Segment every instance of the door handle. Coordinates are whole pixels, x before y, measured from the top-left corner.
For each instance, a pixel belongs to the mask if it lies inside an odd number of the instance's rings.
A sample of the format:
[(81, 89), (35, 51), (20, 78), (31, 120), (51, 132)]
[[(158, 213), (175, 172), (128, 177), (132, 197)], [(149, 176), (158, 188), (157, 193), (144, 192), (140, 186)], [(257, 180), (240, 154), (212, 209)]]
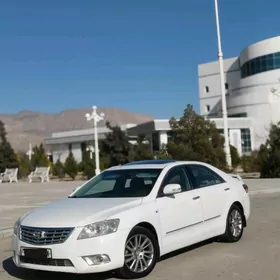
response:
[(193, 197), (193, 200), (197, 200), (201, 197), (199, 196), (195, 196), (197, 197)]
[(224, 191), (229, 191), (231, 189), (229, 188), (225, 188)]

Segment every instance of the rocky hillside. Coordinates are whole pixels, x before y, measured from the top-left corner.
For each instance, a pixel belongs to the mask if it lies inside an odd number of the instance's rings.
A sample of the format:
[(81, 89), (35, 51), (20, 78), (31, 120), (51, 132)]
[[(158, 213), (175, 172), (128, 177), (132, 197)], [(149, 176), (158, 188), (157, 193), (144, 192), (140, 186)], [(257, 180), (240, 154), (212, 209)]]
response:
[[(93, 110), (90, 108), (86, 109), (71, 109), (63, 111), (57, 114), (47, 114), (35, 111), (23, 111), (16, 114), (0, 114), (0, 120), (6, 124), (6, 128), (8, 135), (8, 137), (13, 147), (17, 151), (26, 151), (30, 141), (32, 145), (39, 144), (46, 137), (50, 137), (53, 132), (83, 129), (91, 127), (90, 123), (85, 120), (85, 113), (89, 113)], [(153, 117), (139, 114), (119, 109), (111, 108), (98, 108), (98, 113), (102, 112), (105, 113), (105, 119), (113, 124), (142, 123), (153, 119)], [(101, 123), (98, 125), (105, 125)]]

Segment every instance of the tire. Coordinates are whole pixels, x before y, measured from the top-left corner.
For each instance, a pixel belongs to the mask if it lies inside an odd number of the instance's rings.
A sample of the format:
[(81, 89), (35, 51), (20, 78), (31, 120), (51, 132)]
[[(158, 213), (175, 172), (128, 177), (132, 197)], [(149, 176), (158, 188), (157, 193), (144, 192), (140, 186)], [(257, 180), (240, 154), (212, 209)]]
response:
[[(159, 249), (158, 242), (156, 236), (152, 232), (147, 229), (142, 227), (136, 226), (130, 233), (127, 239), (124, 252), (125, 256), (125, 262), (123, 267), (116, 271), (116, 275), (121, 278), (126, 279), (136, 279), (141, 278), (146, 276), (152, 272), (159, 258)], [(138, 246), (138, 250), (135, 251), (135, 248), (136, 242), (143, 246)]]
[(232, 205), (229, 211), (226, 222), (226, 230), (224, 234), (220, 238), (221, 241), (229, 243), (233, 243), (237, 242), (242, 238), (245, 225), (244, 220), (244, 214), (242, 210), (239, 206), (235, 205)]

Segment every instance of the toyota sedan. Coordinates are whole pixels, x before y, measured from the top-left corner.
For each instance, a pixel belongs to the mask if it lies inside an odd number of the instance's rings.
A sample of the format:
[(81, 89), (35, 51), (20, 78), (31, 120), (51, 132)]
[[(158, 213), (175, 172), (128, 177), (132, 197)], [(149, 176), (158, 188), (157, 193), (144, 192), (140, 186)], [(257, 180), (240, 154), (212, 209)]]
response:
[(27, 213), (15, 222), (12, 246), (14, 254), (13, 261), (19, 267), (29, 269), (82, 274), (109, 271), (115, 271), (118, 276), (131, 279), (143, 277), (151, 273), (161, 256), (184, 247), (212, 238), (216, 237), (227, 242), (236, 242), (240, 240), (250, 214), (250, 203), (247, 186), (241, 181), (208, 164), (200, 162), (156, 161), (144, 161), (111, 168), (104, 171), (79, 187), (67, 198)]

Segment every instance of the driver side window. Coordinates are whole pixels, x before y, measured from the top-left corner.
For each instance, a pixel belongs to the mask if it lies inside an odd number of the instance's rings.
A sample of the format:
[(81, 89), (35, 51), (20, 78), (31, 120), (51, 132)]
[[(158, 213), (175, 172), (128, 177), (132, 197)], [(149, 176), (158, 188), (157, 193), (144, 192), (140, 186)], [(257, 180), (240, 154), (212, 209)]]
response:
[(162, 183), (160, 194), (161, 195), (163, 195), (163, 190), (166, 185), (171, 184), (178, 184), (181, 186), (182, 192), (184, 192), (190, 190), (191, 188), (190, 182), (183, 167), (184, 166), (175, 166), (177, 167), (173, 167), (166, 175)]

